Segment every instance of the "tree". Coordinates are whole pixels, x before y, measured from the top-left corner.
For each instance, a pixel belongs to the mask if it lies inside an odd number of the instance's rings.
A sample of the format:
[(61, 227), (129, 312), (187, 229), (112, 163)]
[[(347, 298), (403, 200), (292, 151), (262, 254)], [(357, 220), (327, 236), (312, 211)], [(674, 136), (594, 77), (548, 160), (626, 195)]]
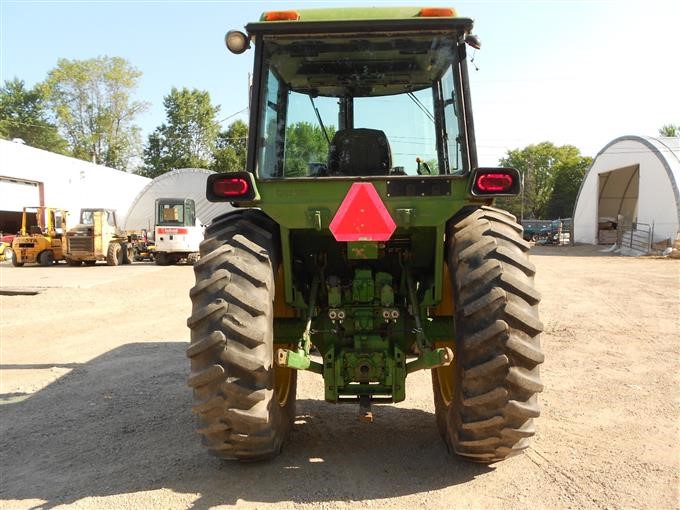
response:
[(667, 137), (680, 137), (680, 125), (668, 124), (662, 126), (658, 131), (660, 136)]
[[(508, 151), (507, 156), (499, 161), (500, 165), (516, 168), (523, 177), (524, 185), (521, 194), (517, 197), (498, 200), (498, 205), (508, 210), (520, 218), (549, 218), (551, 213), (550, 206), (552, 200), (558, 201), (552, 210), (567, 211), (570, 216), (573, 204), (586, 168), (590, 165), (592, 159), (583, 157), (575, 146), (567, 145), (559, 147), (550, 142), (543, 142), (538, 144)], [(558, 183), (556, 177), (563, 174)], [(567, 206), (571, 200), (572, 206)]]
[(161, 133), (160, 134), (160, 127), (148, 136), (148, 139), (143, 151), (143, 166), (134, 171), (135, 173), (150, 178), (154, 178), (173, 169), (169, 162), (169, 151)]
[(242, 120), (236, 120), (225, 130), (220, 132), (217, 136), (215, 144), (215, 149), (213, 153), (214, 160), (211, 169), (220, 172), (242, 171), (246, 169), (248, 126)]
[(122, 170), (127, 169), (130, 159), (138, 154), (140, 145), (139, 130), (134, 123), (135, 117), (147, 108), (147, 103), (132, 100), (132, 95), (142, 74), (123, 58), (106, 56), (85, 60), (60, 59), (55, 69), (50, 71), (44, 87), (50, 104), (56, 115), (57, 123), (68, 142), (71, 155), (75, 157)]
[[(307, 122), (300, 122), (289, 126), (286, 130), (285, 163), (285, 174), (287, 177), (304, 176), (308, 175), (310, 163), (326, 163), (328, 156), (329, 144), (327, 139), (321, 128), (313, 125)], [(334, 126), (326, 126), (326, 132), (331, 140), (336, 130)]]
[(208, 92), (184, 88), (180, 90), (173, 87), (170, 93), (164, 100), (167, 122), (158, 127), (149, 137), (144, 150), (144, 166), (137, 172), (143, 176), (154, 177), (178, 168), (209, 168), (213, 166), (213, 154), (220, 125), (216, 120), (216, 116), (219, 111), (219, 106), (213, 106)]
[(56, 126), (49, 121), (45, 100), (40, 85), (30, 90), (26, 89), (24, 81), (15, 78), (11, 81), (6, 81), (0, 89), (0, 137), (11, 140), (15, 138), (22, 139), (27, 145), (61, 154), (65, 153), (67, 143), (59, 134)]
[(552, 219), (559, 218), (566, 218), (572, 216), (580, 187), (586, 172), (592, 163), (592, 158), (588, 157), (582, 157), (580, 161), (561, 165), (557, 167), (552, 188), (552, 192), (547, 207), (547, 217)]

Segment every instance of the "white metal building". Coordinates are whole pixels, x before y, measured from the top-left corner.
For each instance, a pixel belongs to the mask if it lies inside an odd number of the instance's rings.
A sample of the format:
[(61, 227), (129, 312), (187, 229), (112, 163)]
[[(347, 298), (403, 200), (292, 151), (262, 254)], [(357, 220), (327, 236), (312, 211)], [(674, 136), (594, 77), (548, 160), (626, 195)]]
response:
[(176, 170), (163, 174), (149, 182), (138, 194), (131, 204), (126, 217), (125, 230), (137, 230), (146, 229), (153, 232), (155, 207), (155, 201), (160, 198), (178, 198), (183, 199), (190, 198), (194, 200), (196, 207), (196, 218), (202, 224), (207, 225), (217, 216), (231, 210), (232, 206), (228, 203), (211, 203), (206, 198), (206, 184), (208, 175), (213, 174), (210, 170), (190, 168)]
[(599, 152), (585, 176), (578, 195), (574, 213), (574, 240), (579, 243), (594, 244), (611, 244), (611, 236), (605, 235), (619, 224), (647, 224), (653, 234), (650, 242), (658, 242), (666, 239), (675, 240), (680, 228), (680, 138), (631, 136), (623, 136), (612, 141)]
[(21, 213), (23, 207), (45, 206), (66, 209), (70, 212), (69, 224), (76, 224), (80, 208), (107, 208), (115, 210), (119, 224), (123, 226), (128, 208), (134, 198), (151, 179), (28, 146), (22, 143), (0, 140), (0, 232), (15, 233), (20, 229)]

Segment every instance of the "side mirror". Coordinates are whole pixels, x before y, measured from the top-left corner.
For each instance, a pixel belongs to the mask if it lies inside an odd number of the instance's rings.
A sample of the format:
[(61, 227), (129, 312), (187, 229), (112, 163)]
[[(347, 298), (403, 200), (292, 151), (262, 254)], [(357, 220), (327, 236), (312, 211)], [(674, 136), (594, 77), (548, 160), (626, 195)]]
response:
[(472, 34), (468, 34), (465, 38), (464, 40), (466, 44), (477, 50), (481, 49), (481, 42), (478, 36)]

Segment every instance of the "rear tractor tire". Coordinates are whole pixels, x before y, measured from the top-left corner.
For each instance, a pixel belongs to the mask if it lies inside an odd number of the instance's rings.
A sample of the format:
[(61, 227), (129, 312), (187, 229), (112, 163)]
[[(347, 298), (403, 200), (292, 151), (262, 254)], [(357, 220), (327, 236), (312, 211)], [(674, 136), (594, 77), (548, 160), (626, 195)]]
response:
[(201, 256), (194, 266), (196, 285), (191, 289), (192, 313), (187, 323), (191, 331), (191, 343), (186, 352), (192, 363), (188, 384), (193, 390), (195, 404), (192, 409), (198, 417), (198, 433), (202, 435), (204, 445), (216, 456), (227, 459), (250, 461), (270, 458), (278, 454), (291, 428), (295, 415), (296, 371), (275, 366), (273, 324), (274, 272), (278, 265), (278, 226), (259, 211), (248, 210), (230, 213), (215, 219), (206, 232), (206, 238), (201, 244)]
[(536, 394), (544, 389), (539, 376), (539, 366), (544, 360), (539, 338), (543, 326), (538, 317), (539, 294), (534, 287), (535, 266), (528, 259), (529, 243), (522, 238), (522, 228), (510, 213), (490, 207), (481, 207), (462, 219), (450, 221), (447, 234), (447, 263), (451, 279), (455, 309), (455, 359), (452, 365), (432, 370), (437, 424), (450, 452), (475, 462), (492, 463), (514, 455), (528, 447), (528, 440), (535, 432), (533, 421), (540, 413)]

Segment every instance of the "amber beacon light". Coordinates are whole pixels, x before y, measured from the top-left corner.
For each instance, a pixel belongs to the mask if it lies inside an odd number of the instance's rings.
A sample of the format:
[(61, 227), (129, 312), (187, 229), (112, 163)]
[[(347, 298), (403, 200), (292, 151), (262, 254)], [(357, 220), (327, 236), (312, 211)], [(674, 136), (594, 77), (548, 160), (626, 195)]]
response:
[(422, 8), (419, 12), (419, 17), (453, 17), (456, 15), (456, 11), (452, 8), (436, 8), (430, 7), (432, 8)]
[(300, 14), (296, 11), (288, 10), (290, 11), (274, 11), (266, 12), (263, 17), (265, 21), (269, 22), (272, 21), (298, 21), (300, 18)]

